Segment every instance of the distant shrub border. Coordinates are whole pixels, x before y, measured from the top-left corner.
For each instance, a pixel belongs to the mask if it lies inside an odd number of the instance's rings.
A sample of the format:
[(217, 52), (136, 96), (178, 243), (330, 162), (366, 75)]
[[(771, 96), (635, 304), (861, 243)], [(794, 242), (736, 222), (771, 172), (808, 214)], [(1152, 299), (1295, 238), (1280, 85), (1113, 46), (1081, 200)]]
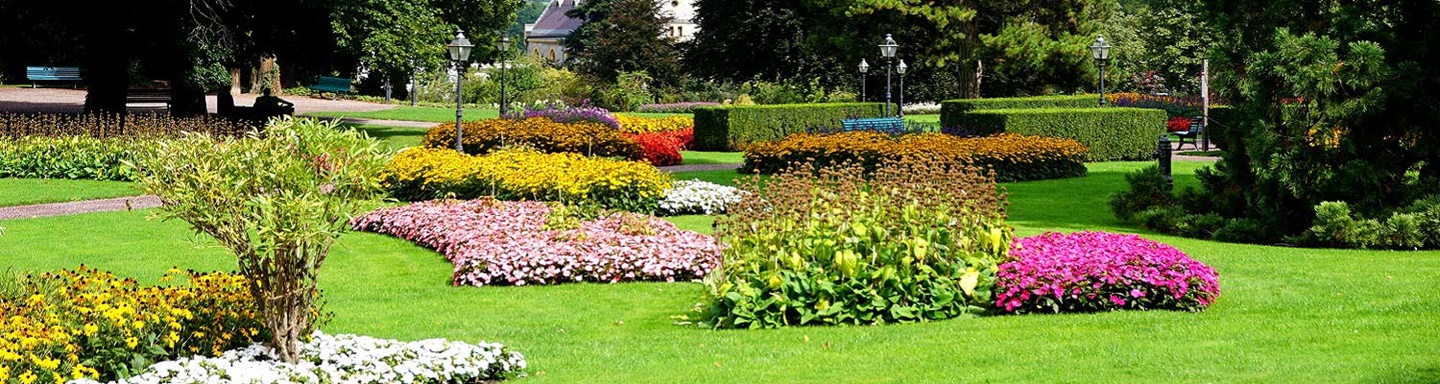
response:
[(1069, 234), (1050, 232), (1038, 236), (1014, 239), (1010, 252), (1011, 261), (1000, 264), (995, 287), (997, 308), (1007, 313), (1108, 311), (1126, 309), (1167, 309), (1197, 311), (1207, 308), (1221, 294), (1217, 274), (1212, 268), (1190, 258), (1175, 248), (1134, 235), (1099, 232), (1080, 232)]
[(1090, 149), (1088, 161), (1140, 160), (1153, 158), (1157, 138), (1166, 132), (1167, 114), (1161, 110), (1117, 107), (1111, 108), (999, 109), (974, 111), (962, 115), (958, 125), (977, 134), (984, 135), (1004, 132), (1065, 138), (1076, 140)]
[(1076, 108), (1098, 108), (1100, 98), (1099, 94), (1073, 95), (1001, 98), (961, 99), (949, 100), (941, 102), (941, 127), (955, 127), (961, 124), (961, 115), (975, 111), (1002, 109)]
[(1008, 182), (1084, 176), (1087, 172), (1084, 162), (1088, 149), (1074, 140), (1047, 137), (1006, 134), (974, 138), (965, 138), (935, 133), (927, 133), (894, 137), (876, 132), (858, 131), (833, 134), (796, 134), (778, 142), (757, 143), (747, 148), (742, 172), (768, 174), (777, 173), (798, 162), (824, 167), (855, 161), (863, 164), (867, 172), (873, 172), (883, 161), (913, 159), (920, 161), (946, 160), (993, 170), (997, 181)]
[(696, 149), (708, 151), (724, 151), (744, 148), (752, 143), (780, 140), (791, 134), (821, 131), (829, 131), (839, 128), (841, 119), (854, 118), (883, 117), (885, 109), (884, 103), (824, 103), (820, 104), (797, 104), (709, 107), (695, 109), (695, 127)]

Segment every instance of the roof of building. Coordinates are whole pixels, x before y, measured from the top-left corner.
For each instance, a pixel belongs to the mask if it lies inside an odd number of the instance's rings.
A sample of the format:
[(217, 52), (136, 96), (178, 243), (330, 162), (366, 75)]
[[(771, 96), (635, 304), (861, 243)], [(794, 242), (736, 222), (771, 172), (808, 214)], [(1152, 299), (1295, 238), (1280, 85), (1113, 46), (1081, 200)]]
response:
[(584, 23), (582, 20), (565, 16), (568, 12), (577, 6), (580, 0), (552, 0), (534, 24), (529, 34), (530, 37), (564, 37)]

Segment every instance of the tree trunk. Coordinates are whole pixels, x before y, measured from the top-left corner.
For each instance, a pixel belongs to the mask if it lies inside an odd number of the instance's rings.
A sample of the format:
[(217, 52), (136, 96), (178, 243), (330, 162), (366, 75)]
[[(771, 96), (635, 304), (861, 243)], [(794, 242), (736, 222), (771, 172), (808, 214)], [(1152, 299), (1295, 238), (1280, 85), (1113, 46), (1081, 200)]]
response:
[(86, 113), (126, 113), (125, 99), (129, 81), (129, 49), (127, 34), (122, 25), (123, 17), (116, 17), (122, 12), (120, 2), (100, 2), (91, 5), (88, 9), (83, 35), (86, 40), (84, 55), (83, 77), (87, 91), (84, 109)]
[(982, 70), (982, 63), (976, 57), (976, 52), (978, 45), (978, 28), (975, 19), (964, 23), (964, 32), (966, 36), (962, 41), (960, 45), (961, 56), (959, 77), (961, 98), (980, 98), (980, 93)]
[(238, 68), (230, 68), (231, 80), (231, 86), (229, 92), (232, 96), (241, 94), (241, 70)]

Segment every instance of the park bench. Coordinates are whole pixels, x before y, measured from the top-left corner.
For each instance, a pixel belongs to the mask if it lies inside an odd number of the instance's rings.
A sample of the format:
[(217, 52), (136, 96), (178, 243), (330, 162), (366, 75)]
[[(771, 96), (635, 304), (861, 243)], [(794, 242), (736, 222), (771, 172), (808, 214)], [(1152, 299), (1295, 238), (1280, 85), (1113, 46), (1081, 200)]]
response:
[(171, 90), (167, 89), (128, 89), (126, 95), (126, 105), (128, 109), (133, 104), (141, 104), (153, 107), (159, 105), (163, 105), (166, 111), (170, 109), (172, 102)]
[(328, 92), (337, 94), (342, 93), (346, 94), (351, 93), (351, 80), (346, 78), (330, 77), (320, 77), (318, 84), (309, 86), (307, 88), (314, 91), (322, 93)]
[(1193, 117), (1190, 121), (1188, 129), (1183, 131), (1175, 131), (1169, 133), (1176, 135), (1178, 139), (1177, 150), (1182, 149), (1187, 139), (1194, 149), (1199, 149), (1197, 142), (1197, 138), (1203, 133), (1203, 117)]
[(72, 89), (75, 83), (82, 81), (79, 67), (59, 67), (37, 66), (27, 66), (26, 69), (27, 78), (32, 81), (32, 88), (38, 87), (37, 81), (68, 81), (72, 82)]
[(845, 119), (841, 120), (843, 131), (875, 131), (895, 135), (904, 133), (905, 129), (904, 123), (902, 119), (898, 117), (886, 117), (882, 118), (867, 118)]

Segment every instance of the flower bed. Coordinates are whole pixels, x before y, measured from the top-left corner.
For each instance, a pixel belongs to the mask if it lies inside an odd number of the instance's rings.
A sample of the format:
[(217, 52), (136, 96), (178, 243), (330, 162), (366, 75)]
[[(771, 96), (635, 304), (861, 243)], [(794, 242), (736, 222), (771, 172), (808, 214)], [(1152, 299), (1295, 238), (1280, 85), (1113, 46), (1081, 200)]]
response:
[[(539, 117), (520, 119), (492, 119), (476, 122), (463, 123), (463, 138), (466, 154), (485, 154), (507, 147), (526, 147), (549, 153), (575, 153), (592, 156), (615, 157), (637, 160), (644, 158), (643, 148), (630, 136), (623, 134), (610, 127), (590, 122), (576, 122), (562, 123)], [(453, 123), (445, 123), (432, 128), (425, 136), (425, 148), (454, 148), (455, 128)]]
[(1176, 116), (1168, 119), (1166, 123), (1168, 133), (1169, 132), (1181, 132), (1189, 130), (1193, 118), (1186, 116)]
[(679, 150), (683, 149), (683, 144), (676, 138), (670, 135), (663, 133), (645, 133), (634, 135), (634, 139), (642, 147), (644, 155), (644, 159), (654, 166), (669, 166), (678, 165), (683, 162), (683, 157)]
[(0, 383), (36, 377), (48, 383), (57, 376), (67, 378), (113, 379), (123, 371), (138, 372), (151, 362), (195, 355), (220, 355), (223, 351), (270, 338), (254, 306), (244, 277), (220, 273), (198, 274), (171, 270), (161, 282), (179, 279), (184, 283), (164, 286), (141, 286), (133, 279), (121, 279), (109, 273), (83, 267), (76, 269), (18, 278), (0, 294), (0, 317), (5, 325), (0, 335)]
[(668, 281), (700, 279), (719, 265), (719, 248), (709, 236), (676, 228), (673, 224), (650, 216), (621, 212), (607, 214), (595, 219), (587, 219), (571, 210), (536, 202), (501, 202), (484, 199), (469, 201), (433, 201), (377, 210), (352, 221), (352, 228), (397, 236), (438, 251), (455, 264), (453, 283), (458, 286), (549, 284), (568, 282), (614, 282), (640, 280)]
[(208, 117), (182, 118), (173, 118), (163, 115), (141, 114), (126, 115), (123, 119), (116, 115), (83, 114), (79, 115), (49, 114), (22, 114), (0, 113), (0, 137), (14, 138), (25, 137), (59, 137), (78, 136), (102, 138), (119, 137), (176, 137), (186, 133), (206, 133), (218, 137), (232, 137), (241, 136), (250, 131), (251, 127), (223, 119)]
[(32, 136), (11, 140), (0, 140), (0, 177), (80, 179), (130, 181), (135, 179), (135, 169), (126, 163), (158, 144), (158, 139), (112, 138), (95, 138), (79, 136), (55, 137), (36, 137)]
[(696, 214), (713, 215), (726, 213), (728, 206), (739, 202), (743, 196), (741, 191), (737, 188), (703, 181), (696, 179), (694, 180), (683, 180), (674, 182), (672, 188), (666, 191), (664, 197), (658, 204), (660, 213), (666, 215), (675, 215)]
[(693, 128), (694, 124), (693, 118), (689, 116), (671, 116), (659, 118), (653, 118), (631, 115), (617, 115), (616, 118), (622, 132), (636, 134), (656, 132), (667, 132), (683, 130), (689, 128)]
[[(316, 331), (311, 338), (300, 346), (300, 362), (296, 364), (281, 363), (264, 345), (253, 344), (246, 348), (229, 351), (217, 357), (196, 357), (156, 363), (140, 375), (111, 383), (123, 384), (166, 383), (452, 383), (456, 384), (486, 382), (514, 377), (527, 366), (524, 356), (495, 343), (470, 344), (439, 339), (405, 342), (352, 335), (327, 335)], [(92, 384), (96, 381), (82, 380), (73, 384)]]
[(669, 176), (649, 164), (589, 157), (571, 153), (549, 154), (526, 150), (503, 150), (482, 156), (472, 156), (445, 149), (416, 148), (397, 153), (380, 176), (393, 197), (410, 201), (425, 200), (450, 196), (461, 198), (492, 196), (504, 200), (558, 201), (581, 204), (598, 204), (608, 208), (642, 212), (653, 212), (655, 204), (670, 186)]
[(823, 168), (849, 161), (861, 162), (870, 173), (884, 160), (919, 159), (923, 161), (943, 161), (974, 165), (995, 171), (997, 182), (1036, 180), (1082, 176), (1086, 174), (1084, 163), (1088, 149), (1074, 140), (1037, 136), (1006, 134), (974, 138), (964, 138), (934, 133), (929, 133), (892, 137), (882, 133), (867, 131), (857, 131), (832, 134), (793, 134), (777, 142), (755, 143), (746, 149), (742, 172), (776, 173), (798, 162), (803, 162)]
[(1051, 232), (1039, 236), (1015, 239), (1010, 254), (1013, 260), (1000, 265), (995, 289), (997, 307), (1006, 313), (1103, 311), (1126, 309), (1169, 309), (1199, 311), (1209, 306), (1220, 294), (1216, 271), (1208, 266), (1190, 258), (1173, 247), (1131, 235), (1100, 232), (1082, 232), (1063, 234)]
[(645, 113), (694, 113), (695, 108), (708, 107), (717, 107), (723, 104), (715, 102), (682, 102), (680, 103), (656, 104), (648, 104), (642, 105), (638, 108), (638, 112)]
[(535, 109), (527, 108), (520, 116), (509, 115), (505, 118), (524, 120), (535, 118), (545, 118), (558, 123), (579, 123), (588, 122), (603, 125), (616, 130), (622, 129), (614, 114), (603, 108), (588, 105), (576, 107), (570, 107), (562, 105), (549, 105), (543, 108)]

